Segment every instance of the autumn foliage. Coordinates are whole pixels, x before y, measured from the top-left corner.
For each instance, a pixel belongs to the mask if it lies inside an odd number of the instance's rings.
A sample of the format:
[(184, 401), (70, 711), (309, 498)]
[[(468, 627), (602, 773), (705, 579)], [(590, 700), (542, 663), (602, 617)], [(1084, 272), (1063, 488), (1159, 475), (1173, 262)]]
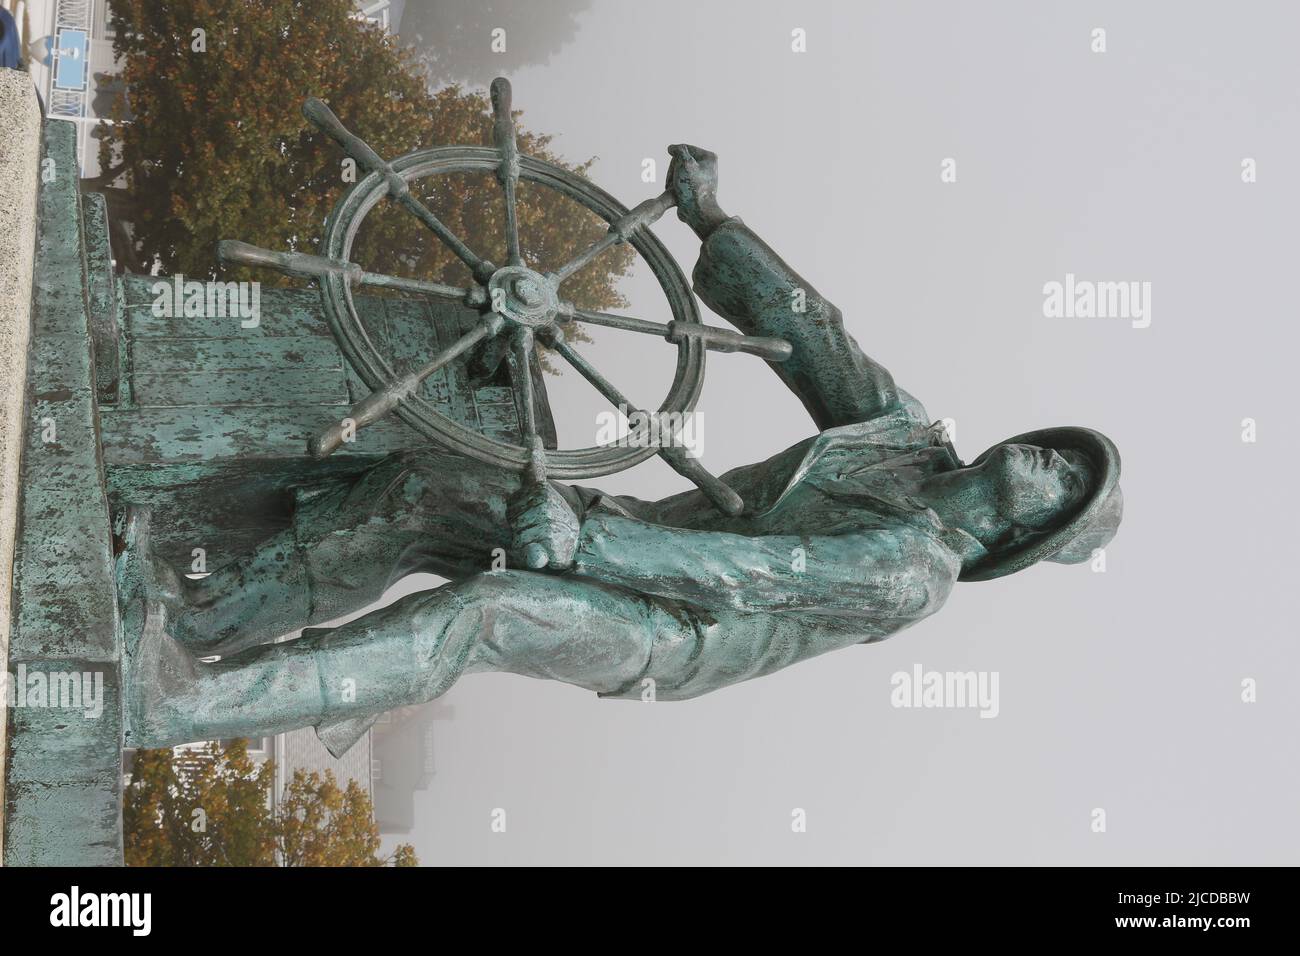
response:
[(198, 749), (174, 752), (170, 749), (137, 751), (123, 801), (125, 860), (129, 866), (232, 866), (418, 866), (412, 846), (403, 843), (388, 857), (379, 856), (381, 838), (373, 818), (370, 796), (353, 780), (343, 789), (328, 771), (324, 776), (297, 770), (274, 807), (270, 800), (275, 768), (270, 760), (259, 764), (250, 758), (245, 740), (224, 745), (210, 744)]
[[(491, 145), (491, 109), (484, 94), (455, 87), (430, 90), (424, 72), (389, 35), (354, 18), (350, 0), (110, 0), (116, 23), (115, 52), (122, 60), (125, 89), (101, 145), (101, 166), (107, 171), (93, 187), (110, 193), (110, 213), (129, 228), (115, 230), (118, 260), (141, 272), (160, 266), (165, 273), (274, 281), (270, 274), (218, 269), (213, 248), (219, 239), (237, 239), (273, 249), (316, 252), (327, 213), (350, 184), (342, 150), (302, 118), (301, 105), (310, 95), (323, 99), (348, 127), (390, 160), (417, 148), (439, 145)], [(469, 271), (412, 216), (388, 203), (371, 212), (356, 240), (352, 259), (373, 270), (465, 285)], [(489, 174), (461, 174), (424, 179), (412, 188), (476, 253), (504, 263), (503, 202), (499, 186)], [(526, 261), (535, 268), (554, 268), (599, 237), (607, 224), (572, 201), (544, 187), (520, 183), (520, 237)], [(625, 245), (610, 249), (595, 265), (565, 283), (566, 297), (590, 309), (623, 306), (615, 281), (629, 269), (634, 253)], [(583, 173), (591, 164), (568, 165), (550, 151), (551, 138), (524, 130), (516, 112), (520, 151)]]

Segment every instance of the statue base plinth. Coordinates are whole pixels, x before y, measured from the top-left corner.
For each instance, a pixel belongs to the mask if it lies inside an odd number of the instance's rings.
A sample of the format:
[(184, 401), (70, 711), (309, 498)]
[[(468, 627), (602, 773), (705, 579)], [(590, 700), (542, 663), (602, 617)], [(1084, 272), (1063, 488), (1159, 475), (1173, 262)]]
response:
[(75, 124), (50, 119), (44, 124), (39, 189), (33, 167), (31, 181), (36, 197), (36, 247), (31, 300), (31, 336), (26, 388), (18, 421), (24, 424), (13, 567), (13, 598), (7, 669), (7, 753), (4, 761), (4, 865), (74, 866), (123, 864), (121, 811), (122, 779), (121, 641), (113, 571), (113, 539), (100, 456), (92, 335), (105, 310), (90, 305), (110, 265), (101, 196), (80, 195)]

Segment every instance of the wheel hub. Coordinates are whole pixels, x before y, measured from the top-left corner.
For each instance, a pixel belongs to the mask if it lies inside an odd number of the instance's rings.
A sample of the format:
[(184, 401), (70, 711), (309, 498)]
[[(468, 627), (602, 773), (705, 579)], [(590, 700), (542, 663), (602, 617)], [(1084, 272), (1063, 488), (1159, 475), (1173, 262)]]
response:
[(489, 308), (514, 324), (534, 328), (547, 326), (554, 320), (559, 305), (555, 286), (541, 274), (522, 266), (508, 266), (495, 270), (488, 283)]

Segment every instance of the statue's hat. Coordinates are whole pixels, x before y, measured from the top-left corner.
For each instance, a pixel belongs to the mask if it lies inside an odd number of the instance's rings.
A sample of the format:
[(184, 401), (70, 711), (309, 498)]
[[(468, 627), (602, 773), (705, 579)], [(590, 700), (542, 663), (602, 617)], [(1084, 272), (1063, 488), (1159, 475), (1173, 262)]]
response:
[(1097, 431), (1081, 427), (1054, 427), (1027, 432), (1005, 440), (987, 450), (971, 463), (970, 468), (979, 465), (998, 447), (1009, 444), (1026, 444), (1063, 451), (1075, 451), (1087, 457), (1092, 469), (1093, 481), (1087, 495), (1065, 522), (1051, 531), (1039, 536), (1020, 546), (989, 553), (965, 568), (959, 576), (960, 581), (988, 580), (1021, 570), (1039, 561), (1049, 559), (1064, 548), (1077, 536), (1090, 527), (1106, 506), (1109, 497), (1118, 486), (1121, 464), (1118, 450), (1112, 441)]

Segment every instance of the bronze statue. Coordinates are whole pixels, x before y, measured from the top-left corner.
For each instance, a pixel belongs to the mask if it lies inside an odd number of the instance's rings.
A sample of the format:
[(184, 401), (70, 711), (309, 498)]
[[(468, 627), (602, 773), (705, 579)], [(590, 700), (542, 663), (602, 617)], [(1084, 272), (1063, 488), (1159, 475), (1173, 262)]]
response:
[[(701, 489), (648, 502), (559, 481), (567, 475), (531, 420), (526, 448), (498, 461), (489, 450), (437, 448), (394, 455), (348, 484), (314, 490), (301, 498), (290, 527), (206, 578), (190, 581), (150, 555), (148, 511), (131, 511), (118, 570), (127, 647), (126, 718), (130, 745), (154, 746), (315, 726), (331, 751), (342, 754), (386, 709), (435, 699), (466, 673), (501, 671), (567, 682), (612, 698), (687, 699), (849, 645), (879, 641), (939, 610), (955, 582), (993, 579), (1041, 561), (1083, 562), (1112, 538), (1122, 517), (1118, 453), (1107, 437), (1086, 428), (1051, 428), (1012, 437), (964, 465), (939, 425), (845, 332), (839, 311), (717, 200), (717, 159), (697, 146), (673, 146), (668, 191), (610, 227), (621, 242), (672, 206), (703, 243), (693, 276), (695, 293), (744, 335), (681, 322), (661, 327), (672, 341), (761, 355), (808, 410), (820, 433), (761, 462), (712, 478), (679, 449), (659, 450)], [(523, 264), (515, 237), (505, 268), (473, 259), (485, 321), (443, 364), (502, 334), (524, 362), (537, 336), (585, 370), (558, 330), (567, 307), (554, 294), (561, 277), (534, 273)], [(329, 454), (354, 429), (402, 406), (427, 370), (392, 380), (382, 369), (366, 380), (375, 393), (313, 443), (314, 454)], [(228, 243), (223, 255), (319, 278), (337, 292), (362, 279), (339, 248), (318, 257), (284, 255)], [(374, 603), (395, 580), (420, 570), (445, 576), (450, 584), (408, 596), (335, 629), (314, 626)], [(308, 110), (402, 202), (400, 172), (369, 153), (320, 104)], [(521, 158), (511, 152), (508, 86), (494, 83), (501, 181), (510, 197)], [(494, 548), (509, 553), (509, 568), (491, 571)], [(306, 625), (301, 638), (276, 641)]]

